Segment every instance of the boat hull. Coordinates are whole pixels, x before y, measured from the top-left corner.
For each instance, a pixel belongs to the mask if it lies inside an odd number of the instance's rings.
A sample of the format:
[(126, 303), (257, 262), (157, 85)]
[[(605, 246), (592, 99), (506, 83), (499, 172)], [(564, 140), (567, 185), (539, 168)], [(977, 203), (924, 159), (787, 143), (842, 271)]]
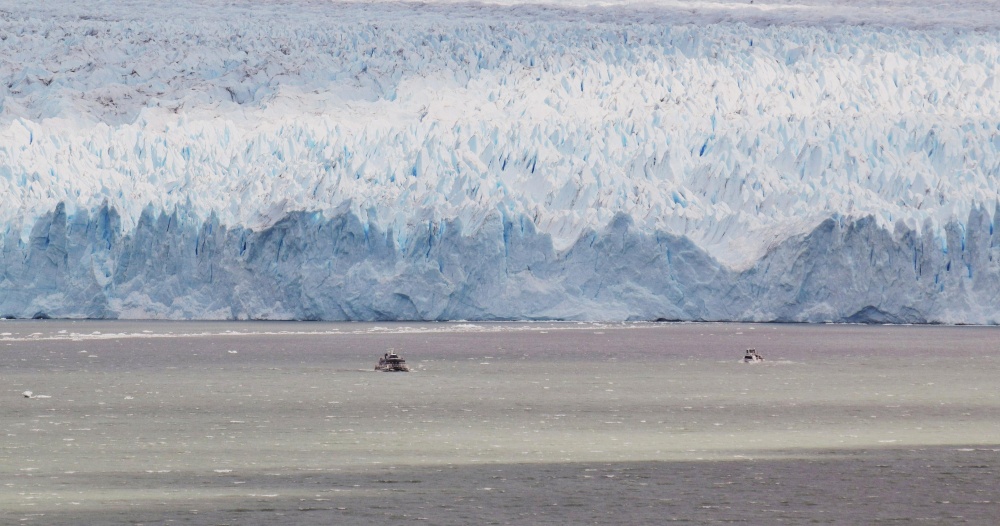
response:
[(409, 372), (409, 368), (405, 365), (395, 365), (397, 366), (389, 365), (384, 365), (380, 366), (376, 366), (374, 371), (385, 372)]

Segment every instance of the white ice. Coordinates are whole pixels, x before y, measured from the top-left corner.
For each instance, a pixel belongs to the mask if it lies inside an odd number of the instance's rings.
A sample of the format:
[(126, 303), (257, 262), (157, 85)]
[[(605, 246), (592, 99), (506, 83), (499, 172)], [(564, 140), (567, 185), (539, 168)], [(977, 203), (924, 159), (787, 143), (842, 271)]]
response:
[[(295, 211), (319, 212), (331, 218), (347, 211), (394, 236), (395, 246), (405, 248), (425, 225), (459, 219), (465, 235), (473, 235), (494, 216), (526, 217), (562, 251), (590, 229), (601, 230), (622, 213), (644, 231), (684, 235), (730, 269), (747, 270), (781, 242), (814, 230), (824, 219), (873, 217), (885, 229), (900, 225), (945, 239), (948, 223), (963, 224), (978, 205), (992, 210), (1000, 194), (1000, 12), (994, 2), (815, 1), (507, 2), (264, 2), (234, 5), (214, 2), (60, 2), (0, 2), (0, 196), (0, 230), (9, 245), (27, 240), (36, 219), (64, 202), (70, 215), (109, 204), (121, 213), (126, 230), (135, 226), (144, 208), (178, 213), (189, 227), (214, 216), (221, 224), (263, 230)], [(141, 293), (123, 303), (146, 304)]]

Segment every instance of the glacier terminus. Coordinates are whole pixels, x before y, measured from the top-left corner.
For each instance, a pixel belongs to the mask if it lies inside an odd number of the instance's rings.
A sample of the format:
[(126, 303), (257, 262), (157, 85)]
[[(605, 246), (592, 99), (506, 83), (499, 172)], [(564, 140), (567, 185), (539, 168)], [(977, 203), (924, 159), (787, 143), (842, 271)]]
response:
[(226, 3), (209, 0), (0, 2), (0, 316), (85, 318), (401, 320), (708, 320), (1000, 324), (1000, 13), (992, 1), (808, 0), (515, 1), (350, 2), (303, 0)]

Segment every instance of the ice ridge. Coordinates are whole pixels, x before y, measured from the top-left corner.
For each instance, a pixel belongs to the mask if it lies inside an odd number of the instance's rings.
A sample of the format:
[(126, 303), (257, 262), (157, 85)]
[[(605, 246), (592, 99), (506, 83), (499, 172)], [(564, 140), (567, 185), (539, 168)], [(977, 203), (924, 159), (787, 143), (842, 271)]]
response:
[(949, 223), (944, 247), (928, 230), (922, 235), (900, 223), (890, 232), (872, 218), (850, 221), (831, 217), (808, 234), (787, 239), (749, 269), (739, 272), (725, 267), (685, 237), (642, 230), (628, 215), (620, 214), (601, 231), (588, 231), (567, 251), (555, 250), (550, 235), (537, 231), (529, 218), (492, 214), (469, 236), (458, 220), (425, 224), (402, 247), (394, 242), (392, 231), (383, 231), (348, 211), (332, 218), (309, 212), (291, 213), (264, 230), (225, 227), (215, 216), (201, 223), (187, 222), (181, 212), (158, 213), (147, 207), (134, 229), (125, 230), (118, 212), (108, 207), (70, 216), (63, 205), (35, 221), (28, 242), (1, 237), (0, 315), (11, 317), (360, 320), (547, 319), (584, 320), (735, 320), (746, 321), (997, 324), (1000, 311), (994, 300), (1000, 292), (1000, 243), (995, 235), (1000, 212), (975, 208), (963, 224)]

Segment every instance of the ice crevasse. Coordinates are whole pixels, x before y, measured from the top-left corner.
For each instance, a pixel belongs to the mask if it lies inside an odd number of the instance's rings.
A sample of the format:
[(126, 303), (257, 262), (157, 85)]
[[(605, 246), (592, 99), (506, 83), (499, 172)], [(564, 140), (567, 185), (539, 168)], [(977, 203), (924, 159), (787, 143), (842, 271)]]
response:
[(492, 319), (707, 320), (1000, 323), (1000, 17), (986, 0), (941, 5), (921, 2), (717, 1), (496, 3), (294, 2), (235, 5), (185, 0), (164, 5), (127, 2), (0, 4), (0, 317), (43, 317), (246, 319)]

